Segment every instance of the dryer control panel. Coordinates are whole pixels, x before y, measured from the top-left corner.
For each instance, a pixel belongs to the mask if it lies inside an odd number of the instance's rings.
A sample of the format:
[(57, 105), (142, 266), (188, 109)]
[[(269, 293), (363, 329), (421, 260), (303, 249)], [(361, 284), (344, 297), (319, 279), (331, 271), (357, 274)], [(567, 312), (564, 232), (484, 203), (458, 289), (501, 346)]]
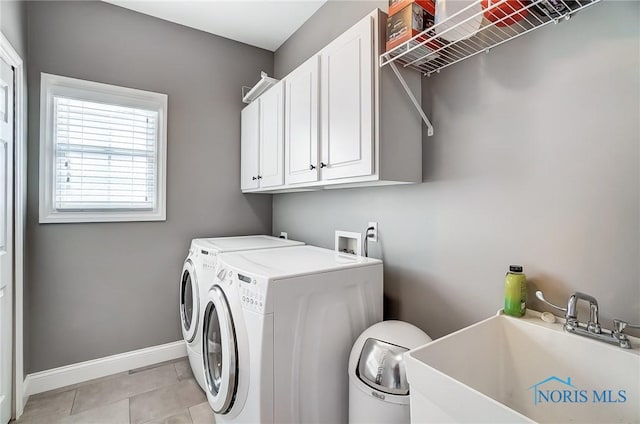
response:
[(266, 309), (266, 289), (264, 285), (259, 283), (259, 282), (256, 278), (240, 273), (236, 273), (237, 286), (240, 299), (243, 308), (259, 313), (265, 313)]
[(238, 298), (243, 309), (249, 310), (257, 313), (264, 314), (268, 312), (267, 303), (267, 282), (242, 272), (239, 272), (235, 269), (228, 267), (223, 263), (219, 263), (214, 275), (218, 282), (222, 283), (226, 290), (233, 290), (234, 294), (237, 294)]

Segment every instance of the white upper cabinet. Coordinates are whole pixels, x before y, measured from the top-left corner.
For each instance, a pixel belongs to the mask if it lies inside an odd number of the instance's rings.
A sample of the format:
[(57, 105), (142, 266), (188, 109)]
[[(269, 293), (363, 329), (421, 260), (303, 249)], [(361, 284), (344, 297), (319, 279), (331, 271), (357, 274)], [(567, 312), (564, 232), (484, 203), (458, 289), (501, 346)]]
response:
[[(422, 122), (413, 104), (389, 66), (379, 69), (378, 58), (384, 47), (386, 22), (386, 14), (376, 9), (322, 49), (263, 94), (243, 111), (242, 146), (242, 191), (256, 191), (272, 193), (329, 188), (415, 183), (422, 181)], [(421, 74), (409, 70), (399, 69), (407, 86), (416, 96), (418, 103), (421, 98)]]
[(284, 87), (283, 83), (278, 83), (242, 110), (241, 115), (241, 190), (248, 191), (278, 187), (284, 185)]
[(260, 105), (260, 101), (255, 101), (243, 109), (241, 113), (241, 189), (244, 191), (258, 189), (259, 185), (258, 174), (259, 176), (259, 146), (260, 130), (259, 125)]
[(284, 185), (284, 169), (283, 165), (284, 153), (283, 133), (284, 129), (284, 85), (279, 83), (259, 97), (260, 107), (260, 117), (259, 124), (260, 128), (259, 159), (260, 164), (258, 177), (261, 188), (275, 187)]
[(321, 52), (321, 169), (321, 178), (324, 180), (372, 175), (373, 171), (373, 150), (374, 146), (373, 127), (374, 54), (373, 49), (373, 18), (368, 16), (335, 40)]
[(295, 184), (313, 182), (317, 181), (319, 177), (318, 148), (318, 117), (319, 111), (318, 96), (319, 74), (319, 56), (314, 56), (285, 78), (285, 90), (286, 94), (285, 109), (285, 184)]

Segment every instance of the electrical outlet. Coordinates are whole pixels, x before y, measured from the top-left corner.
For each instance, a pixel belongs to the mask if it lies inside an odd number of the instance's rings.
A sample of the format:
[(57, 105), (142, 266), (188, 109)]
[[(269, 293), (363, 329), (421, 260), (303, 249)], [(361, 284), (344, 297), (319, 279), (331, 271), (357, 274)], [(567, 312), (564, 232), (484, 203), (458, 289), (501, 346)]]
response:
[(374, 229), (368, 232), (368, 240), (372, 242), (378, 242), (378, 223), (376, 222), (369, 222), (368, 224), (368, 228), (373, 227)]
[(279, 237), (284, 239), (288, 239), (288, 235), (287, 232), (280, 232), (280, 236)]

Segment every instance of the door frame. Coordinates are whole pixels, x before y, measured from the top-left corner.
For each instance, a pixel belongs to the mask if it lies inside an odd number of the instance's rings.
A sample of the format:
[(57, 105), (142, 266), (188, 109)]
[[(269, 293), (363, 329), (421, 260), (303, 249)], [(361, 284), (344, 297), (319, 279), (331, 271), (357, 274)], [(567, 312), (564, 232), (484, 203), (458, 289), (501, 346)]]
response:
[(15, 113), (14, 176), (14, 285), (13, 313), (14, 317), (14, 335), (13, 367), (14, 371), (13, 415), (16, 419), (21, 416), (27, 399), (24, 393), (24, 356), (23, 323), (24, 250), (26, 214), (27, 170), (27, 123), (26, 94), (27, 90), (23, 60), (1, 31), (0, 33), (0, 57), (15, 69)]

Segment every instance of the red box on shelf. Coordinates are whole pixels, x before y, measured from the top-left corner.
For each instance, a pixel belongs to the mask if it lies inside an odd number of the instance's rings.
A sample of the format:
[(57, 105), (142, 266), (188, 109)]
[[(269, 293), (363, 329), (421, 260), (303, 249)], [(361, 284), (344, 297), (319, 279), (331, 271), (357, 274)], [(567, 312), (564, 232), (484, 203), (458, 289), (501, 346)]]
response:
[(388, 16), (392, 16), (403, 9), (409, 5), (414, 3), (420, 6), (428, 12), (433, 16), (435, 16), (435, 2), (432, 0), (389, 0)]
[[(403, 1), (408, 4), (401, 10), (387, 17), (386, 52), (405, 42), (434, 25), (434, 10), (432, 1), (428, 0), (432, 7), (431, 12), (420, 6), (418, 2), (412, 1)], [(416, 41), (424, 41), (433, 35), (429, 32)], [(440, 48), (437, 42), (429, 43), (429, 48), (434, 49)]]

